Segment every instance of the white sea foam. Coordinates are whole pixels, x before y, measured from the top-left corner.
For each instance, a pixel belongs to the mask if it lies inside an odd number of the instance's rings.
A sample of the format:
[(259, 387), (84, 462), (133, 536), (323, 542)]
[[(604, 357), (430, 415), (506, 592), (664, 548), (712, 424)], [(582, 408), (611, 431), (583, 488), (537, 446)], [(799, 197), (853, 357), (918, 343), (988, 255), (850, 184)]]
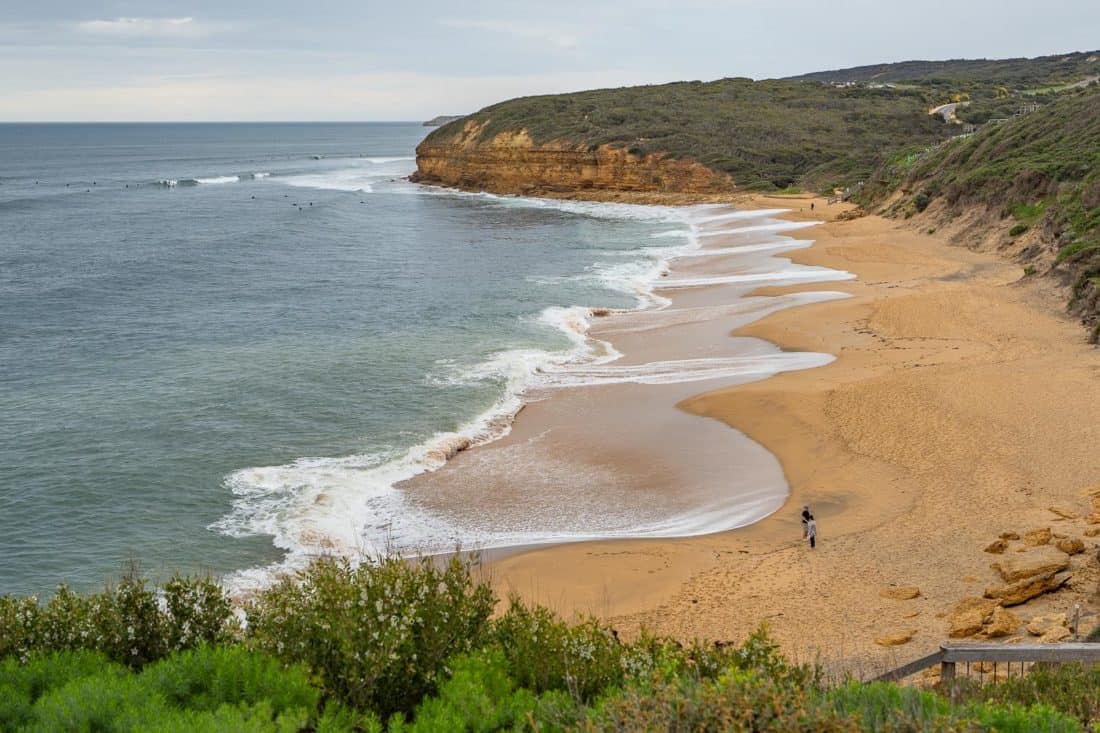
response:
[(789, 209), (765, 209), (757, 210), (731, 211), (709, 216), (705, 215), (699, 217), (694, 221), (698, 225), (703, 225), (719, 221), (742, 219), (750, 219), (771, 217), (790, 211)]
[(782, 270), (771, 272), (763, 272), (711, 277), (664, 279), (659, 284), (660, 289), (672, 289), (702, 287), (718, 285), (768, 283), (773, 285), (803, 282), (819, 282), (848, 280), (856, 278), (851, 273), (823, 268), (817, 268), (797, 266)]
[(205, 184), (209, 185), (214, 184), (218, 184), (235, 183), (241, 181), (240, 176), (236, 175), (222, 175), (224, 176), (202, 177), (197, 177), (193, 179), (196, 184)]
[(706, 230), (699, 233), (698, 237), (708, 237), (745, 234), (763, 232), (780, 232), (797, 230), (819, 225), (819, 221), (798, 222), (779, 221), (756, 225), (717, 230)]
[(832, 355), (807, 352), (782, 352), (775, 354), (732, 357), (722, 357), (664, 361), (628, 366), (574, 366), (543, 370), (538, 376), (538, 386), (559, 388), (629, 383), (646, 384), (671, 384), (719, 379), (731, 379), (774, 374), (778, 372), (818, 367), (829, 363), (835, 359)]
[(311, 173), (283, 176), (279, 180), (287, 185), (317, 189), (371, 193), (374, 189), (374, 185), (384, 181), (406, 176), (414, 170), (416, 166), (409, 164), (415, 158), (366, 158), (349, 167)]
[(702, 248), (687, 252), (678, 253), (677, 258), (689, 258), (724, 255), (742, 255), (751, 253), (768, 251), (777, 252), (788, 251), (807, 248), (813, 244), (813, 240), (803, 240), (786, 239), (777, 241), (731, 247), (715, 248)]
[[(225, 479), (235, 498), (233, 511), (211, 527), (234, 536), (266, 534), (287, 554), (281, 565), (238, 571), (227, 580), (239, 593), (268, 584), (280, 572), (298, 567), (320, 554), (339, 554), (359, 560), (386, 551), (444, 551), (458, 544), (485, 548), (570, 540), (634, 536), (684, 536), (728, 529), (765, 516), (778, 505), (774, 487), (761, 488), (757, 495), (741, 496), (657, 520), (626, 522), (622, 518), (588, 522), (567, 531), (544, 530), (534, 525), (529, 530), (481, 531), (447, 522), (412, 503), (395, 485), (418, 474), (440, 468), (456, 453), (506, 436), (529, 390), (631, 383), (657, 385), (711, 380), (744, 381), (788, 370), (817, 367), (833, 359), (830, 355), (781, 352), (615, 366), (620, 355), (611, 344), (589, 336), (592, 309), (576, 306), (544, 309), (536, 321), (567, 335), (569, 347), (559, 351), (506, 349), (475, 365), (442, 364), (440, 373), (429, 377), (442, 385), (491, 380), (502, 385), (500, 397), (490, 408), (453, 432), (442, 432), (413, 447), (342, 458), (304, 458), (287, 465), (242, 469)], [(764, 219), (781, 211), (714, 213), (716, 206), (682, 208), (575, 202), (475, 194), (454, 194), (478, 196), (501, 206), (552, 208), (579, 215), (667, 222), (679, 227), (653, 236), (683, 241), (671, 247), (640, 247), (637, 261), (596, 263), (584, 276), (636, 297), (639, 309), (662, 309), (670, 303), (654, 290), (728, 283), (802, 282), (849, 279), (849, 273), (792, 265), (784, 259), (751, 262), (740, 272), (726, 276), (668, 279), (669, 263), (677, 257), (760, 252), (808, 245), (791, 240), (768, 241), (709, 251), (699, 248), (699, 224), (716, 221)], [(365, 191), (376, 178), (371, 166), (405, 164), (411, 159), (371, 159), (365, 167), (285, 178), (288, 184)], [(821, 294), (823, 300), (843, 294)], [(777, 229), (755, 229), (760, 234)]]

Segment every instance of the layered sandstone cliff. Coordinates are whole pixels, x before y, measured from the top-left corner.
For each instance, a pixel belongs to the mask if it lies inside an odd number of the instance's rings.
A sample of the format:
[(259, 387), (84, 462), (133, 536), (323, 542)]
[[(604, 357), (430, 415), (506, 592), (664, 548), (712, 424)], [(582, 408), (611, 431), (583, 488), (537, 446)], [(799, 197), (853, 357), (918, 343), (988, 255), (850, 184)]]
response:
[(525, 131), (502, 133), (485, 140), (481, 138), (482, 127), (469, 120), (452, 134), (431, 136), (417, 147), (417, 170), (410, 179), (414, 181), (503, 194), (564, 194), (609, 191), (615, 192), (709, 194), (734, 191), (733, 182), (728, 175), (710, 169), (695, 161), (673, 159), (663, 154), (634, 154), (625, 149), (605, 145), (593, 149), (564, 141), (536, 144)]

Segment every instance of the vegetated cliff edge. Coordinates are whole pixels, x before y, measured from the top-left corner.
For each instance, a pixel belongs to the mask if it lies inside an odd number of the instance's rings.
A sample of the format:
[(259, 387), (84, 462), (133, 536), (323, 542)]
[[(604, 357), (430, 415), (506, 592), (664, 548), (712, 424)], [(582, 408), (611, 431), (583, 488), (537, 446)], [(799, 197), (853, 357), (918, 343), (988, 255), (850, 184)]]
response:
[(537, 145), (526, 131), (499, 133), (483, 142), (478, 135), (485, 125), (468, 120), (451, 138), (420, 145), (417, 151), (417, 171), (411, 180), (474, 190), (513, 194), (544, 195), (606, 191), (620, 192), (709, 194), (733, 191), (734, 187), (730, 177), (694, 161), (671, 159), (663, 153), (641, 154), (604, 144), (593, 148), (563, 139)]
[(849, 182), (871, 173), (884, 152), (905, 143), (931, 144), (946, 136), (945, 124), (926, 115), (929, 99), (922, 89), (836, 88), (818, 83), (774, 80), (725, 79), (713, 82), (689, 82), (511, 99), (437, 129), (418, 146), (416, 181), (503, 193), (545, 193), (596, 192), (600, 190), (708, 194), (741, 188), (773, 190), (797, 185), (817, 189)]
[(911, 219), (922, 227), (947, 228), (970, 245), (995, 249), (1024, 265), (1028, 276), (1046, 276), (1066, 288), (1069, 311), (1089, 327), (1092, 341), (1100, 340), (1100, 85), (1095, 84), (1045, 100), (1039, 107), (1003, 122), (986, 124), (971, 136), (961, 137), (933, 148), (892, 157), (875, 175), (859, 196), (865, 206), (877, 208), (887, 214)]

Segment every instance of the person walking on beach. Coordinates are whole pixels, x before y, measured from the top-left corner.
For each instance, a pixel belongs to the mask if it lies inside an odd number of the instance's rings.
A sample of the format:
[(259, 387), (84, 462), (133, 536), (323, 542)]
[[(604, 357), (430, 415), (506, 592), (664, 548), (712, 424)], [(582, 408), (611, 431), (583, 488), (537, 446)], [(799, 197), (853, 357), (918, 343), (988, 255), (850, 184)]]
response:
[(809, 542), (810, 548), (815, 549), (816, 545), (817, 527), (816, 522), (812, 515), (811, 515), (806, 524), (806, 536)]
[(801, 515), (801, 521), (803, 532), (803, 538), (807, 538), (807, 527), (808, 523), (813, 517), (808, 505), (803, 505)]
[(813, 203), (812, 201), (810, 207), (812, 212), (813, 210), (814, 212), (815, 205), (814, 201)]

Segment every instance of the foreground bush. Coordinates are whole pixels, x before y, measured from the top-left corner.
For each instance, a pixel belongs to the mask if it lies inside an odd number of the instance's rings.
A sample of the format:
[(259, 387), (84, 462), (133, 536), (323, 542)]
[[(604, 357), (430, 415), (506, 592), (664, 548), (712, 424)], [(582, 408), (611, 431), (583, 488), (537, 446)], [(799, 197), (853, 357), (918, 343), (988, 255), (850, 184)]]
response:
[(346, 561), (320, 560), (296, 578), (286, 580), (264, 593), (247, 608), (250, 643), (288, 662), (302, 662), (318, 674), (326, 692), (355, 709), (374, 712), (384, 719), (397, 711), (408, 713), (445, 678), (448, 658), (477, 648), (485, 638), (489, 617), (496, 600), (487, 584), (473, 580), (472, 561), (455, 558), (440, 567), (427, 558), (411, 563), (396, 557), (354, 567)]
[(235, 625), (229, 600), (223, 589), (210, 578), (174, 578), (161, 588), (150, 587), (134, 572), (130, 572), (116, 585), (96, 594), (78, 595), (63, 585), (44, 607), (34, 598), (0, 597), (0, 657), (15, 655), (25, 659), (34, 653), (68, 650), (89, 650), (101, 652), (114, 661), (138, 668), (171, 652), (209, 644), (224, 643), (232, 638)]
[(992, 685), (961, 684), (956, 695), (964, 701), (988, 702), (1006, 705), (1032, 705), (1038, 703), (1046, 705), (1072, 716), (1091, 729), (1100, 724), (1100, 667), (1068, 664), (1055, 667), (1034, 667), (1028, 674), (1001, 681)]
[(882, 684), (825, 685), (818, 667), (791, 664), (762, 630), (737, 648), (681, 643), (645, 634), (624, 643), (607, 624), (590, 618), (570, 625), (545, 608), (528, 606), (513, 598), (507, 611), (490, 621), (496, 601), (488, 586), (474, 577), (471, 561), (390, 560), (358, 567), (326, 559), (260, 595), (248, 606), (248, 627), (233, 625), (225, 595), (210, 581), (174, 581), (158, 591), (131, 577), (103, 594), (80, 596), (63, 589), (43, 607), (33, 599), (0, 598), (0, 642), (8, 655), (0, 660), (0, 731), (292, 731), (392, 733), (531, 731), (856, 731), (1037, 731), (1060, 733), (1099, 728), (1100, 671), (1073, 666), (1034, 670), (1028, 676), (983, 687), (962, 682), (952, 701), (937, 692)]
[(331, 725), (340, 712), (334, 708), (319, 714), (320, 691), (311, 685), (304, 667), (285, 667), (268, 655), (235, 648), (207, 648), (174, 654), (137, 674), (96, 652), (71, 651), (32, 656), (24, 665), (12, 657), (0, 664), (0, 729), (7, 731), (244, 731), (353, 730), (353, 718), (345, 715), (342, 725)]

